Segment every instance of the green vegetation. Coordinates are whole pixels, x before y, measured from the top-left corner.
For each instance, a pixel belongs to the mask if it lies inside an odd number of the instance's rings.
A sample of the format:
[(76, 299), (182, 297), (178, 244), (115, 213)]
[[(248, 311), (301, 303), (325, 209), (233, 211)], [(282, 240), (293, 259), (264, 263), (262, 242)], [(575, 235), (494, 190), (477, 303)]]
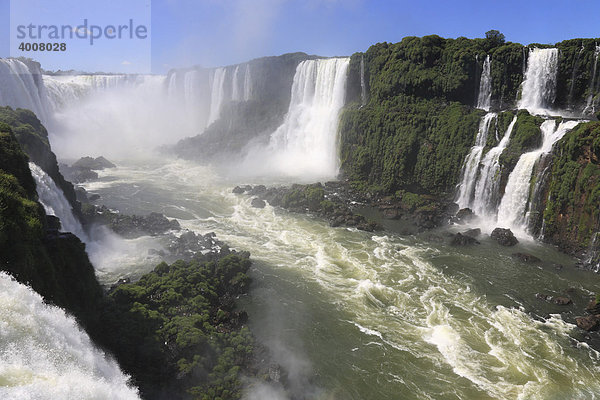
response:
[(24, 109), (18, 109), (14, 110), (9, 107), (0, 107), (0, 122), (3, 122), (10, 126), (12, 131), (20, 144), (22, 149), (32, 162), (36, 164), (49, 175), (63, 192), (71, 205), (76, 215), (80, 216), (80, 204), (76, 199), (76, 195), (72, 184), (64, 179), (63, 175), (59, 171), (57, 160), (55, 155), (51, 149), (48, 138), (48, 133), (46, 129), (32, 111)]
[(47, 222), (43, 208), (37, 201), (34, 181), (29, 171), (26, 155), (22, 152), (10, 126), (0, 121), (0, 264), (4, 270), (10, 273), (20, 282), (27, 283), (47, 300), (69, 310), (85, 323), (91, 321), (90, 312), (98, 305), (102, 293), (84, 249), (84, 245), (73, 235), (46, 235)]
[[(120, 285), (106, 297), (98, 281), (83, 244), (75, 235), (57, 232), (38, 201), (34, 181), (28, 168), (28, 156), (20, 149), (29, 143), (31, 152), (41, 149), (44, 139), (35, 133), (46, 132), (28, 110), (0, 109), (0, 149), (0, 266), (20, 282), (28, 285), (43, 296), (45, 300), (61, 307), (74, 315), (96, 343), (115, 356), (124, 370), (132, 376), (145, 398), (210, 399), (238, 399), (240, 395), (242, 369), (250, 365), (253, 349), (253, 338), (245, 325), (246, 314), (234, 311), (236, 297), (248, 290), (249, 279), (246, 273), (250, 265), (249, 253), (234, 253), (222, 245), (221, 253), (204, 256), (189, 263), (179, 261), (169, 266), (163, 262), (136, 283)], [(23, 143), (21, 147), (12, 130), (19, 130)]]
[(543, 118), (531, 115), (525, 110), (519, 110), (517, 114), (517, 120), (514, 126), (511, 134), (511, 138), (507, 147), (500, 156), (500, 163), (503, 167), (503, 171), (507, 179), (510, 172), (514, 167), (522, 154), (536, 149), (540, 147), (542, 140), (542, 136), (540, 126), (544, 120)]
[(213, 399), (237, 399), (240, 395), (242, 369), (250, 364), (253, 351), (253, 338), (245, 324), (245, 313), (234, 312), (234, 298), (248, 289), (249, 279), (246, 273), (250, 265), (249, 253), (235, 253), (212, 259), (207, 257), (190, 262), (178, 261), (170, 265), (162, 263), (135, 283), (120, 285), (110, 293), (108, 305), (102, 315), (102, 325), (95, 333), (96, 340), (115, 353), (122, 367), (134, 376), (145, 398), (160, 398), (162, 392), (168, 393), (170, 398)]
[(587, 246), (593, 233), (600, 230), (600, 157), (600, 122), (591, 122), (580, 125), (570, 132), (557, 144), (555, 149), (551, 176), (549, 184), (549, 199), (544, 210), (545, 238), (570, 250), (578, 250)]
[(424, 100), (398, 96), (380, 104), (371, 104), (360, 109), (350, 108), (343, 112), (340, 125), (342, 169), (354, 183), (356, 187), (384, 194), (388, 194), (404, 188), (417, 193), (447, 194), (453, 191), (458, 181), (463, 161), (474, 141), (482, 112), (455, 102), (448, 104), (431, 100)]

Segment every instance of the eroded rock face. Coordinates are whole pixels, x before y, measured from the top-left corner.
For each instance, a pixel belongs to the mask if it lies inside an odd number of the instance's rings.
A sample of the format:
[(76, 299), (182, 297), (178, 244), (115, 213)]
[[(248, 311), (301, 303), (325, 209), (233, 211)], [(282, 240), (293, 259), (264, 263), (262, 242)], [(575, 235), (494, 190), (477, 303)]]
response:
[(491, 238), (497, 241), (500, 245), (509, 247), (510, 246), (515, 246), (518, 242), (517, 238), (514, 235), (510, 229), (500, 228), (495, 228), (491, 234)]

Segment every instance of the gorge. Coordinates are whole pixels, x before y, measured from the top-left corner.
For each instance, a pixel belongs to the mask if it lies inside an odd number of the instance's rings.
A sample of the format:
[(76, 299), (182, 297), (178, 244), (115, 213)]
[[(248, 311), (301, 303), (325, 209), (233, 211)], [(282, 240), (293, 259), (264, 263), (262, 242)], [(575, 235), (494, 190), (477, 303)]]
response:
[[(600, 289), (596, 273), (600, 268), (600, 126), (596, 114), (599, 96), (598, 39), (574, 39), (552, 45), (523, 45), (490, 40), (426, 36), (375, 44), (363, 53), (330, 58), (294, 53), (224, 67), (175, 69), (164, 75), (114, 75), (49, 73), (31, 59), (0, 59), (0, 105), (32, 110), (0, 109), (0, 205), (0, 260), (9, 274), (0, 275), (5, 303), (0, 321), (11, 329), (2, 332), (0, 394), (74, 398), (239, 398), (256, 399), (527, 398), (596, 398), (600, 388), (597, 377), (600, 337), (576, 327), (576, 319)], [(182, 231), (132, 238), (100, 236), (84, 215), (102, 205), (124, 215), (160, 213), (180, 224)], [(68, 163), (87, 155), (108, 157), (117, 166), (95, 171), (99, 177), (76, 184), (87, 193), (82, 205), (55, 158)], [(219, 239), (189, 261), (161, 264), (169, 239), (212, 233)], [(330, 208), (342, 203), (383, 228), (372, 232), (348, 226), (330, 226), (316, 211)], [(253, 202), (270, 188), (291, 185), (283, 207)], [(510, 228), (520, 241), (513, 249), (501, 246), (488, 236), (495, 227)], [(40, 335), (23, 336), (14, 313), (28, 314), (29, 330), (51, 332), (45, 345)], [(447, 237), (480, 228), (472, 246), (453, 246)], [(255, 340), (269, 366), (249, 366), (249, 343)], [(137, 336), (126, 336), (128, 318), (153, 339), (135, 347)], [(64, 385), (96, 381), (89, 393), (63, 392)], [(408, 234), (409, 216), (430, 218)], [(254, 185), (250, 195), (231, 192), (236, 185)], [(110, 338), (109, 327), (125, 337), (123, 347)], [(472, 212), (467, 224), (455, 219), (458, 214)], [(52, 355), (63, 350), (66, 359), (53, 360)]]

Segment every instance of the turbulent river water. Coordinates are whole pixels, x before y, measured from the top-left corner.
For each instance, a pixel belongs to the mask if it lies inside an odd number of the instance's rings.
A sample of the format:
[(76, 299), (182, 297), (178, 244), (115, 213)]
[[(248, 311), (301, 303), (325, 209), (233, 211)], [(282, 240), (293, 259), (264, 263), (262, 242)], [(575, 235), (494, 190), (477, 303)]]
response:
[[(372, 234), (352, 229), (328, 227), (327, 222), (312, 216), (291, 213), (268, 206), (263, 209), (251, 208), (249, 197), (230, 192), (236, 183), (283, 183), (279, 182), (241, 182), (221, 176), (213, 169), (182, 161), (164, 160), (160, 162), (118, 162), (119, 168), (102, 171), (99, 181), (86, 184), (86, 190), (100, 194), (103, 205), (128, 213), (161, 212), (171, 218), (177, 218), (183, 227), (202, 233), (212, 232), (236, 249), (251, 251), (253, 284), (250, 294), (238, 302), (249, 313), (252, 331), (271, 351), (273, 359), (289, 372), (290, 393), (317, 399), (589, 399), (600, 397), (600, 354), (585, 344), (573, 323), (575, 315), (581, 315), (590, 295), (600, 289), (587, 272), (575, 269), (573, 260), (539, 243), (523, 241), (515, 248), (506, 249), (483, 237), (480, 247), (454, 248), (439, 240), (447, 231), (407, 237), (394, 233), (395, 223), (387, 223), (388, 230)], [(159, 244), (148, 238), (127, 243), (137, 251), (105, 253), (97, 274), (104, 282), (111, 282), (122, 276), (137, 276), (153, 267), (154, 261), (139, 250)], [(537, 291), (555, 296), (567, 294), (575, 303), (561, 307), (535, 298)], [(547, 261), (538, 266), (523, 264), (509, 256), (516, 251), (529, 252)]]

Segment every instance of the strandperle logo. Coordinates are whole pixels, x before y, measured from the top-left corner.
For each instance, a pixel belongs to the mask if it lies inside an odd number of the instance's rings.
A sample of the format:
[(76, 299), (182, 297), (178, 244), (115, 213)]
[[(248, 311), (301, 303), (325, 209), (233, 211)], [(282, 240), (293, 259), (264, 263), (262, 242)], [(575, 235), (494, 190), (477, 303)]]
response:
[(142, 40), (148, 38), (148, 27), (143, 24), (136, 24), (133, 19), (130, 19), (124, 24), (111, 25), (113, 24), (101, 25), (89, 24), (88, 19), (84, 19), (82, 24), (78, 25), (40, 25), (31, 23), (27, 25), (19, 25), (16, 27), (17, 35), (17, 39), (24, 40), (53, 40), (80, 39), (89, 41), (89, 45), (94, 45), (94, 42), (102, 39), (113, 40), (117, 39)]

